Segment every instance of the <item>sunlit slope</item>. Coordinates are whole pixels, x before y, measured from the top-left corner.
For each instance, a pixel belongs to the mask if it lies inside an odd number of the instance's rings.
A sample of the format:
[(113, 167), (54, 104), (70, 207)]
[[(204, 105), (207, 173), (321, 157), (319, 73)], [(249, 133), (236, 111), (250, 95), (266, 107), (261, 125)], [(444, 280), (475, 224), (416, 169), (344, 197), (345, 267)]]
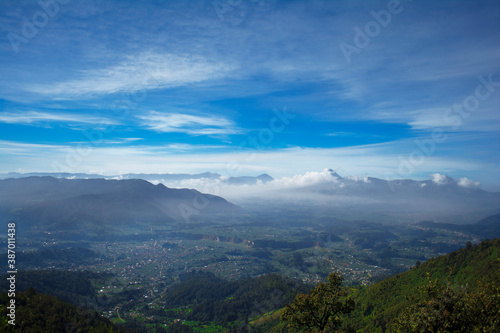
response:
[(478, 281), (485, 283), (500, 283), (498, 279), (500, 267), (500, 238), (491, 241), (487, 240), (479, 244), (460, 249), (449, 254), (432, 259), (411, 270), (386, 279), (368, 287), (355, 291), (356, 309), (350, 321), (353, 326), (364, 332), (370, 332), (385, 331), (401, 310), (409, 305), (408, 297), (417, 293), (419, 287), (427, 283), (427, 275), (431, 279), (437, 279), (445, 284), (449, 282), (451, 287), (467, 285), (471, 288), (477, 286)]

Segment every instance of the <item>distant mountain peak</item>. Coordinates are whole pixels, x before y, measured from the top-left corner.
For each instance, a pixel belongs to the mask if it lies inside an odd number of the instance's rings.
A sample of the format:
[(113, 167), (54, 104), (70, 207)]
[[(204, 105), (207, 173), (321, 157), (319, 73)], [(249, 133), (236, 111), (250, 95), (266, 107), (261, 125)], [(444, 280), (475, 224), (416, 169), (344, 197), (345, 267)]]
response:
[(249, 176), (229, 177), (225, 182), (232, 185), (254, 185), (258, 183), (259, 181), (263, 183), (266, 183), (274, 180), (274, 178), (273, 178), (267, 174), (262, 174), (256, 177)]
[(328, 171), (332, 177), (333, 176), (335, 178), (339, 179), (343, 179), (342, 178), (336, 171), (332, 169), (328, 169)]
[(256, 178), (264, 183), (266, 183), (270, 181), (272, 181), (275, 179), (269, 175), (265, 173), (263, 174), (262, 174), (256, 177)]

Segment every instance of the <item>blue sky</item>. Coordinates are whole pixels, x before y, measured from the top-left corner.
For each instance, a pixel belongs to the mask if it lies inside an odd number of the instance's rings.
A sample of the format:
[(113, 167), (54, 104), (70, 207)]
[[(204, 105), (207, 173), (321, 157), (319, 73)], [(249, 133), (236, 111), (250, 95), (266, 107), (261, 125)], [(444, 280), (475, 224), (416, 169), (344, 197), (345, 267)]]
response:
[(18, 171), (27, 172), (167, 173), (217, 172), (228, 176), (268, 174), (279, 177), (332, 168), (345, 175), (393, 178), (424, 178), (435, 172), (478, 180), (488, 189), (500, 189), (500, 160), (498, 152), (500, 121), (500, 3), (496, 1), (281, 1), (274, 0), (160, 1), (83, 1), (60, 0), (24, 1), (4, 0), (0, 4), (0, 172)]

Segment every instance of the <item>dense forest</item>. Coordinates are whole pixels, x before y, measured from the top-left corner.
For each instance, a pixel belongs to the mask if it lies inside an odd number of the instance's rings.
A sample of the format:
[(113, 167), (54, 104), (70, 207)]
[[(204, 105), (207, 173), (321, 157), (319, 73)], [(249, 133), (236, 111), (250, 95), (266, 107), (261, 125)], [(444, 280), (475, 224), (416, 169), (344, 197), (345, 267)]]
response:
[[(98, 305), (109, 302), (97, 293), (94, 284), (101, 284), (112, 276), (107, 273), (96, 273), (88, 271), (71, 271), (49, 270), (41, 270), (39, 271), (20, 271), (16, 276), (16, 290), (21, 292), (32, 288), (41, 293), (48, 294), (75, 305), (100, 310)], [(0, 290), (7, 290), (8, 286), (7, 275), (2, 275), (0, 279)]]
[(392, 326), (393, 320), (399, 316), (405, 308), (409, 307), (415, 301), (410, 297), (419, 293), (419, 289), (425, 286), (429, 280), (433, 281), (437, 280), (441, 284), (457, 290), (463, 288), (473, 292), (483, 284), (491, 283), (500, 287), (500, 238), (492, 241), (487, 240), (475, 245), (468, 243), (465, 248), (452, 252), (447, 255), (431, 259), (415, 268), (411, 270), (386, 279), (367, 287), (354, 290), (353, 295), (357, 305), (352, 317), (349, 321), (360, 331), (371, 332), (383, 332)]
[(7, 323), (7, 309), (5, 305), (10, 301), (6, 293), (0, 294), (0, 330), (3, 332), (94, 332), (98, 333), (103, 332), (130, 332), (125, 328), (116, 326), (107, 319), (100, 316), (97, 312), (90, 310), (81, 308), (52, 296), (36, 292), (31, 288), (23, 292), (16, 293), (16, 315), (15, 328)]

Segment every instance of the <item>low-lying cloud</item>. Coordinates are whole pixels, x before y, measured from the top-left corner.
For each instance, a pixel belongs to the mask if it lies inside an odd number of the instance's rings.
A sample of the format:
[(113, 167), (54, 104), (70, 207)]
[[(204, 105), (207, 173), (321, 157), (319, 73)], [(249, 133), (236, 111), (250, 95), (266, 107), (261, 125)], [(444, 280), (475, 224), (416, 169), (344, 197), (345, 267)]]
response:
[[(270, 195), (278, 197), (291, 191), (303, 188), (314, 188), (315, 185), (324, 187), (316, 187), (324, 191), (325, 189), (334, 193), (348, 186), (358, 185), (362, 187), (364, 185), (374, 185), (369, 177), (350, 176), (342, 177), (337, 174), (332, 169), (324, 169), (322, 172), (312, 171), (290, 177), (281, 177), (268, 182), (263, 182), (258, 180), (253, 184), (236, 184), (229, 182), (229, 178), (224, 176), (217, 178), (184, 179), (175, 182), (158, 179), (153, 183), (162, 183), (167, 186), (179, 188), (193, 188), (205, 193), (223, 196), (229, 199), (240, 199), (250, 197), (266, 197)], [(461, 178), (457, 181), (450, 177), (439, 173), (434, 173), (429, 175), (430, 179), (435, 185), (442, 186), (450, 185), (473, 189), (480, 189), (481, 183), (467, 178)], [(426, 185), (426, 182), (422, 181), (421, 185)], [(387, 190), (391, 190), (389, 186), (385, 186)]]

